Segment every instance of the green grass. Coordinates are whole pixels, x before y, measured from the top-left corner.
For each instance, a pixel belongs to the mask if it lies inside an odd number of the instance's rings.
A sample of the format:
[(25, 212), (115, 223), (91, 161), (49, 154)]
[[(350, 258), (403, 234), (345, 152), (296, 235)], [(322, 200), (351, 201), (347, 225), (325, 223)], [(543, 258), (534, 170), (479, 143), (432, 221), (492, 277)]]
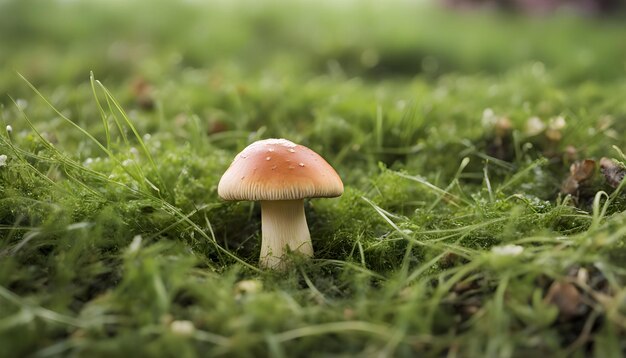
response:
[[(0, 154), (7, 156), (0, 168), (0, 356), (303, 356), (526, 356), (531, 354), (612, 357), (626, 353), (626, 199), (620, 187), (611, 186), (598, 169), (569, 196), (561, 190), (575, 160), (607, 157), (626, 162), (619, 149), (626, 148), (626, 56), (624, 19), (584, 19), (569, 14), (533, 19), (490, 13), (454, 14), (423, 6), (366, 4), (338, 6), (272, 2), (204, 5), (138, 2), (132, 5), (79, 2), (47, 3), (21, 0), (0, 2), (0, 119), (13, 130), (0, 134)], [(342, 198), (309, 200), (305, 205), (316, 257), (310, 262), (297, 257), (288, 273), (259, 270), (260, 208), (257, 202), (221, 202), (216, 185), (235, 154), (255, 139), (285, 137), (317, 151), (335, 167), (346, 185)], [(536, 133), (526, 127), (533, 116), (554, 127)], [(558, 116), (565, 119), (565, 127), (555, 128)]]

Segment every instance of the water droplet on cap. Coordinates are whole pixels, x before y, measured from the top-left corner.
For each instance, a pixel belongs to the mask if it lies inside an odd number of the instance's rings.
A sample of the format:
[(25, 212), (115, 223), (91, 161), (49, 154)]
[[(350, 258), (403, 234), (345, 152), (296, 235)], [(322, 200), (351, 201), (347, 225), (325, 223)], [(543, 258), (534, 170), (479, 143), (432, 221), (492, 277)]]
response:
[(293, 148), (289, 148), (288, 151), (292, 153), (295, 153), (295, 150)]
[(271, 157), (269, 156), (265, 158), (267, 161), (271, 160)]
[(304, 167), (305, 166), (304, 163), (300, 162), (299, 165), (300, 167)]

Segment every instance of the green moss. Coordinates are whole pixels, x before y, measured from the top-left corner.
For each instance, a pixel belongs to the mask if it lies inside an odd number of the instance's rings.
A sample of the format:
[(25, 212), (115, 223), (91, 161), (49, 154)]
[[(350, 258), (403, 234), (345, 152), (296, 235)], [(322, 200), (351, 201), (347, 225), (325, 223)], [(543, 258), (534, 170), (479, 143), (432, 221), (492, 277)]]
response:
[[(561, 191), (576, 159), (622, 158), (625, 124), (624, 47), (616, 46), (625, 31), (623, 19), (584, 19), (565, 14), (537, 19), (482, 13), (459, 15), (427, 7), (362, 5), (254, 4), (213, 5), (158, 3), (109, 4), (37, 2), (22, 0), (0, 3), (0, 49), (0, 67), (20, 71), (41, 93), (40, 97), (19, 75), (7, 70), (0, 77), (0, 107), (0, 119), (13, 130), (0, 133), (0, 199), (0, 356), (195, 356), (199, 355), (254, 356), (348, 355), (433, 356), (618, 355), (624, 352), (625, 196), (597, 172), (569, 197)], [(257, 270), (260, 235), (260, 205), (253, 202), (224, 202), (217, 197), (218, 180), (238, 151), (257, 138), (285, 137), (316, 150), (336, 168), (346, 187), (340, 198), (307, 200), (305, 207), (316, 257), (314, 261), (292, 255), (293, 267), (281, 273)], [(548, 294), (554, 281), (572, 283), (581, 297), (576, 313), (568, 315)], [(528, 131), (528, 119), (536, 116), (548, 125), (561, 115), (566, 125), (547, 135), (546, 130)], [(88, 80), (91, 69), (107, 88)]]

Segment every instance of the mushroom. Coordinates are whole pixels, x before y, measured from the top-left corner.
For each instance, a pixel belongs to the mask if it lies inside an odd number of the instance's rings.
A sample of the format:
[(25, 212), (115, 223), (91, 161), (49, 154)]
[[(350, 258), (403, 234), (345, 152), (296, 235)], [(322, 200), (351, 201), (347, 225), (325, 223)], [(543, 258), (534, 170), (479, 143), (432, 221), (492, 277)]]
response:
[(285, 268), (284, 257), (289, 250), (313, 257), (313, 249), (304, 211), (304, 198), (329, 197), (337, 197), (343, 193), (343, 183), (334, 169), (320, 156), (308, 148), (285, 139), (267, 139), (254, 142), (239, 153), (223, 175), (218, 185), (218, 195), (225, 200), (248, 200), (261, 201), (262, 229), (262, 237), (260, 259), (260, 267), (278, 269)]

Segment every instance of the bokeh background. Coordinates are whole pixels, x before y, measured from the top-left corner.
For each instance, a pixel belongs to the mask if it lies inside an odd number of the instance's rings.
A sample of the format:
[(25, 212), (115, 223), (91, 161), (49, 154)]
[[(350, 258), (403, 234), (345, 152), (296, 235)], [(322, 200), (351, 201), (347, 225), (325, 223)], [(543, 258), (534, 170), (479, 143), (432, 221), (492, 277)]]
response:
[(38, 84), (79, 83), (93, 70), (101, 79), (130, 80), (139, 77), (162, 82), (186, 70), (233, 66), (245, 71), (266, 71), (279, 67), (314, 75), (341, 72), (350, 77), (357, 76), (373, 80), (385, 76), (408, 78), (418, 75), (434, 77), (451, 72), (476, 72), (499, 73), (521, 64), (537, 60), (566, 80), (609, 79), (624, 73), (623, 4), (616, 0), (530, 0), (364, 1), (319, 2), (307, 1), (214, 1), (205, 3), (197, 1), (70, 1), (3, 0), (0, 4), (0, 64), (4, 70), (0, 90), (7, 94), (16, 70)]
[[(402, 356), (618, 356), (625, 351), (625, 199), (618, 184), (625, 174), (621, 149), (626, 148), (626, 22), (624, 3), (616, 0), (276, 1), (164, 1), (0, 0), (0, 289), (0, 356), (303, 356), (307, 355)], [(258, 270), (260, 207), (252, 202), (226, 203), (217, 196), (216, 185), (234, 156), (250, 142), (267, 137), (285, 137), (317, 151), (337, 169), (347, 189), (342, 197), (305, 202), (316, 259), (297, 263), (296, 268), (281, 274)]]

